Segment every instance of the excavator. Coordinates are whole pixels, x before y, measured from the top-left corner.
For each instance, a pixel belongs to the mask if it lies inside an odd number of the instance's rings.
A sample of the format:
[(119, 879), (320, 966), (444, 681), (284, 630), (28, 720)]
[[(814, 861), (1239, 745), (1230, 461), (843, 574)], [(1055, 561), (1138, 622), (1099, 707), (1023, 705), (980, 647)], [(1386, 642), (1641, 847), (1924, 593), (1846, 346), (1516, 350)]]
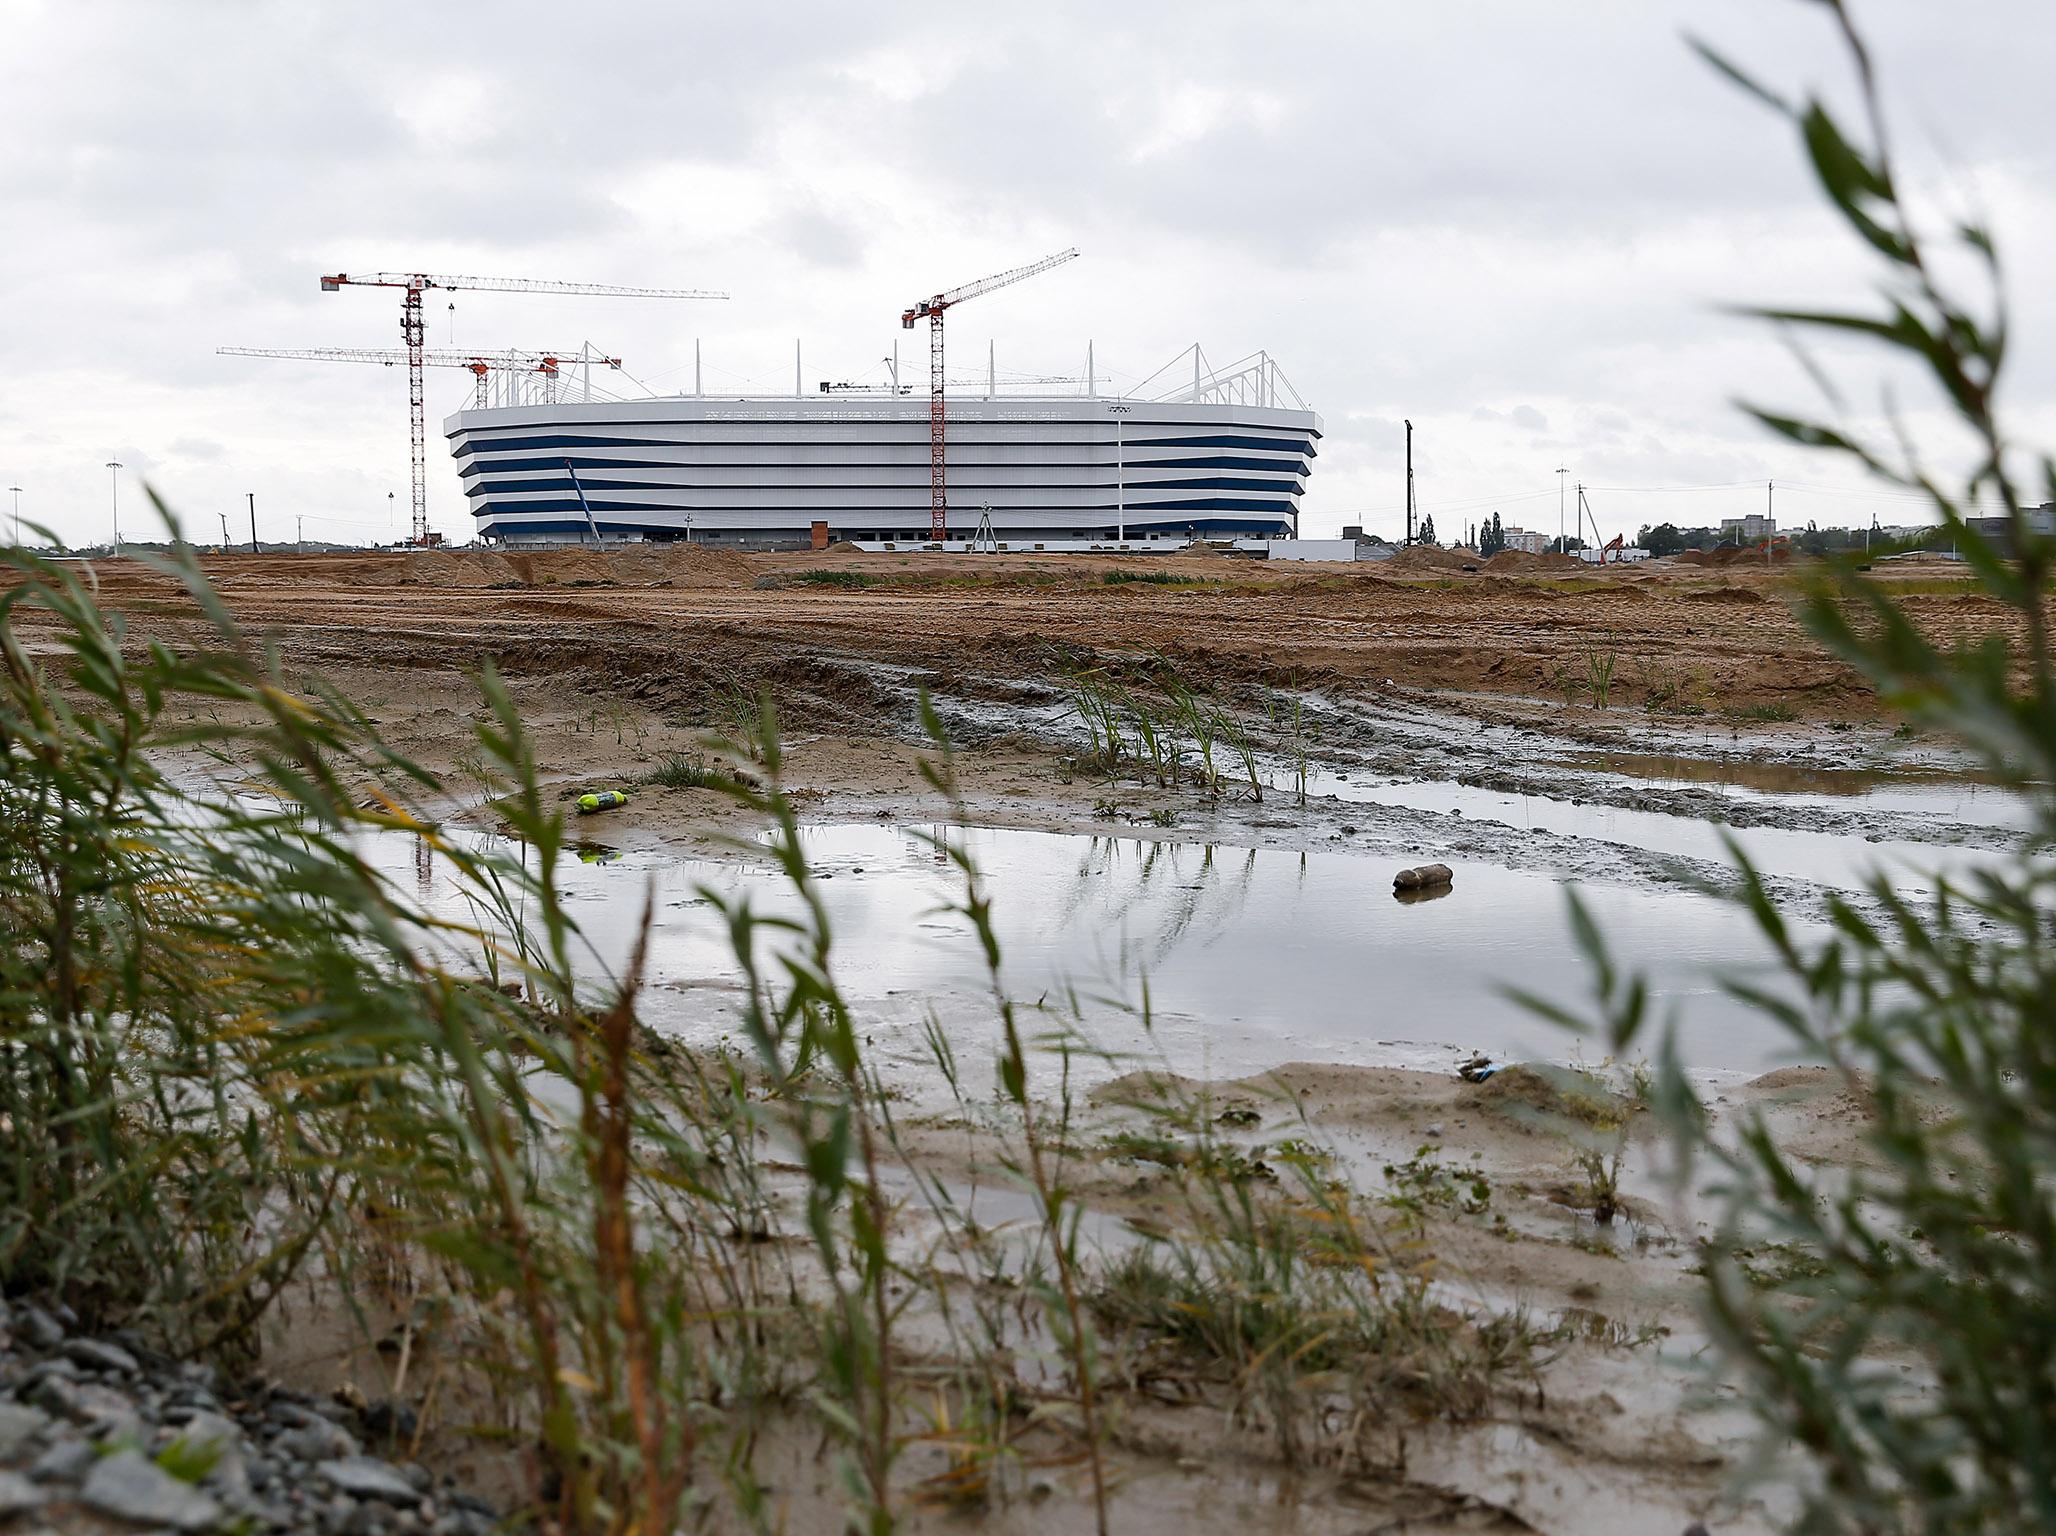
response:
[(1599, 550), (1599, 562), (1602, 566), (1607, 563), (1607, 556), (1610, 552), (1617, 556), (1624, 546), (1624, 534), (1616, 534), (1612, 540), (1602, 545)]

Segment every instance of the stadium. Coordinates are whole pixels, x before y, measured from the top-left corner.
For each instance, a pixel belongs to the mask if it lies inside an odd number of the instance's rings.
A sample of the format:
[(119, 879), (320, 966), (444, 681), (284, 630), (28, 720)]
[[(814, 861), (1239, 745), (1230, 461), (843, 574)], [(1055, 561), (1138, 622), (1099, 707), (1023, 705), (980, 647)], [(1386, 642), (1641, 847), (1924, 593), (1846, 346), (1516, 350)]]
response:
[[(822, 546), (837, 541), (903, 549), (932, 543), (929, 401), (887, 388), (854, 392), (826, 384), (814, 395), (583, 400), (465, 409), (444, 423), (481, 539), (505, 546), (684, 539), (755, 548)], [(1194, 347), (1190, 382), (1161, 396), (949, 394), (946, 407), (949, 543), (991, 542), (1010, 548), (1176, 547), (1197, 539), (1292, 538), (1322, 426), (1263, 353), (1216, 374)]]

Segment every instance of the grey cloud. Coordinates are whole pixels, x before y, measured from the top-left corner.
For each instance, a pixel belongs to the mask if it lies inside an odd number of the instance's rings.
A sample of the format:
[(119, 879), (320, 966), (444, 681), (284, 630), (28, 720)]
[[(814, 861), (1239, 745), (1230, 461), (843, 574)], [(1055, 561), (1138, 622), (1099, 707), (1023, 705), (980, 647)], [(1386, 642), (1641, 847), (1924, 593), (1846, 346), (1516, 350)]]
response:
[[(733, 289), (726, 308), (460, 298), (456, 325), (467, 342), (566, 345), (590, 335), (676, 385), (700, 336), (718, 376), (788, 386), (795, 333), (824, 377), (875, 368), (906, 299), (1074, 242), (1086, 259), (965, 312), (951, 342), (959, 364), (996, 337), (1002, 366), (1074, 373), (1094, 338), (1102, 370), (1138, 377), (1197, 336), (1217, 360), (1267, 347), (1329, 422), (1305, 525), (1316, 532), (1349, 506), (1396, 506), (1402, 417), (1415, 419), (1432, 498), (1552, 497), (1559, 461), (1602, 484), (1718, 483), (1772, 473), (1791, 460), (1732, 412), (1731, 394), (1807, 401), (1807, 382), (1770, 337), (1719, 312), (1726, 300), (1810, 301), (1853, 293), (1865, 274), (1819, 210), (1789, 135), (1690, 56), (1680, 34), (1698, 29), (1782, 88), (1845, 89), (1819, 8), (1786, 0), (1601, 0), (1571, 9), (1504, 0), (1398, 10), (1339, 0), (1257, 8), (1241, 0), (1048, 0), (1039, 6), (690, 6), (635, 0), (577, 10), (526, 0), (481, 9), (366, 0), (345, 8), (104, 2), (14, 8), (1, 73), (0, 199), (17, 237), (0, 244), (0, 285), (17, 295), (0, 346), (11, 388), (0, 397), (0, 472), (38, 486), (42, 514), (100, 527), (108, 442), (135, 443), (202, 517), (255, 489), (263, 515), (376, 519), (407, 465), (395, 380), (375, 370), (215, 359), (219, 343), (390, 345), (397, 333), (388, 295), (318, 293), (322, 267), (406, 267)], [(2029, 253), (2056, 238), (2056, 104), (2040, 80), (2056, 20), (2031, 0), (1962, 9), (1880, 0), (1864, 7), (1908, 143), (1926, 168), (1973, 179), (2003, 238)], [(2015, 406), (2056, 434), (2056, 297), (2025, 281), (2016, 293)], [(454, 477), (435, 464), (429, 494), (438, 526), (464, 530)], [(462, 381), (431, 377), (431, 412), (455, 406)]]

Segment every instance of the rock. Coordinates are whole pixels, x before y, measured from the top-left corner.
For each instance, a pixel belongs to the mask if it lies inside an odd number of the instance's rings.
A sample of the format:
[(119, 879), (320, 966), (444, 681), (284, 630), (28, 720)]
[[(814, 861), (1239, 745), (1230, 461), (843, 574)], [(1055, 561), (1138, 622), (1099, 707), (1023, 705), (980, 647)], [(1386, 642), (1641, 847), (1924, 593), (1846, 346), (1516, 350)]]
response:
[(79, 1387), (72, 1381), (60, 1376), (44, 1376), (35, 1383), (29, 1394), (31, 1403), (54, 1417), (72, 1421), (82, 1420), (84, 1415), (79, 1399)]
[(30, 1441), (41, 1435), (50, 1426), (49, 1416), (38, 1408), (19, 1403), (0, 1402), (0, 1460), (14, 1461)]
[(341, 1427), (317, 1417), (313, 1422), (281, 1434), (272, 1442), (272, 1448), (278, 1453), (292, 1456), (299, 1460), (317, 1463), (357, 1456), (360, 1450), (357, 1440)]
[(66, 1336), (65, 1329), (51, 1314), (36, 1306), (29, 1306), (22, 1310), (19, 1327), (24, 1341), (37, 1349), (52, 1350), (63, 1344)]
[(74, 1419), (88, 1426), (90, 1432), (100, 1437), (123, 1436), (133, 1439), (138, 1438), (144, 1416), (138, 1404), (121, 1392), (90, 1381), (71, 1388)]
[(138, 1360), (128, 1351), (118, 1346), (89, 1339), (71, 1339), (64, 1344), (64, 1355), (83, 1368), (125, 1375), (135, 1375), (139, 1369)]
[(95, 1511), (143, 1525), (198, 1531), (211, 1528), (222, 1520), (222, 1506), (211, 1496), (175, 1478), (137, 1451), (125, 1450), (98, 1461), (88, 1474), (79, 1494), (80, 1500)]
[(210, 1446), (223, 1453), (239, 1450), (244, 1442), (243, 1432), (236, 1423), (222, 1415), (201, 1410), (195, 1410), (186, 1415), (179, 1427), (176, 1438), (196, 1448)]
[(363, 1417), (364, 1427), (368, 1435), (376, 1439), (410, 1439), (418, 1429), (418, 1414), (410, 1405), (390, 1398), (382, 1398), (370, 1404)]
[(83, 1438), (72, 1438), (58, 1441), (43, 1452), (29, 1468), (30, 1477), (40, 1482), (77, 1482), (97, 1459), (97, 1452), (92, 1444)]
[(29, 1479), (14, 1471), (0, 1471), (0, 1520), (4, 1520), (38, 1507), (47, 1501), (48, 1495)]
[(419, 1499), (420, 1491), (399, 1469), (386, 1462), (368, 1456), (355, 1455), (319, 1463), (316, 1471), (340, 1490), (358, 1498), (383, 1500), (395, 1504), (411, 1505)]

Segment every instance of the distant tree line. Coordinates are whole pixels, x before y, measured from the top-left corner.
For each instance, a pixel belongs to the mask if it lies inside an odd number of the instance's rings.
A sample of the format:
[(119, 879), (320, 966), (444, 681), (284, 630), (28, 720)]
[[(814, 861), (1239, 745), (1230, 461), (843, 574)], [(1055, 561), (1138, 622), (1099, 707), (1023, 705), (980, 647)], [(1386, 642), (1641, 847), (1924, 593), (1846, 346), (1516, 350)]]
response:
[[(1707, 527), (1683, 528), (1667, 523), (1641, 528), (1635, 542), (1658, 558), (1688, 550), (1702, 550), (1736, 542), (1734, 534)], [(1863, 528), (1820, 528), (1810, 521), (1804, 531), (1782, 535), (1804, 553), (1815, 555), (1861, 550), (1887, 543), (1899, 544)], [(1915, 547), (1924, 547), (1945, 540), (1944, 530), (1938, 528), (1915, 542)]]

